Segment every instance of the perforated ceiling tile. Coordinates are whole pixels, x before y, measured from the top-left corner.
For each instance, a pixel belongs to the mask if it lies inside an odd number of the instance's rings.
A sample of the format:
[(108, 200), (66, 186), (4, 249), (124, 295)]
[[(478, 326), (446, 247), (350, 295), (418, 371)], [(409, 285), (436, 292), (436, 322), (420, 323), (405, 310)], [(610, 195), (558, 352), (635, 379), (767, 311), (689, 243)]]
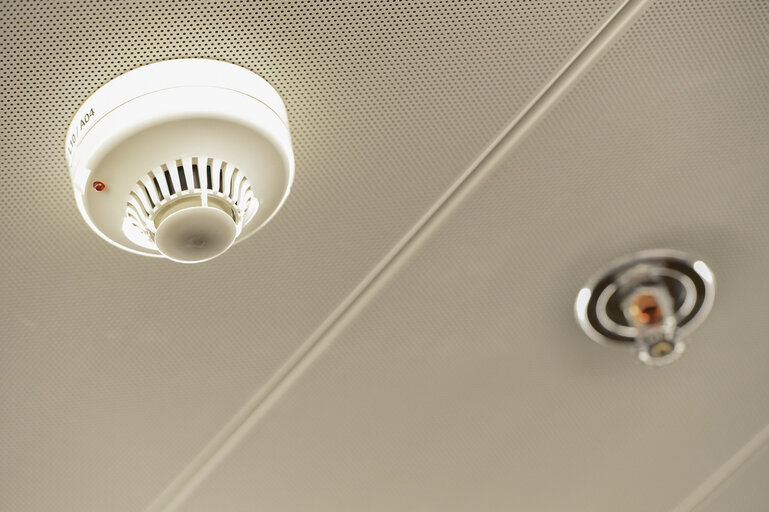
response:
[[(6, 165), (0, 173), (0, 236), (0, 339), (0, 508), (16, 512), (50, 510), (142, 510), (285, 361), (565, 63), (612, 11), (616, 0), (588, 2), (176, 2), (167, 0), (154, 2), (2, 2), (2, 157)], [(124, 253), (96, 237), (81, 219), (73, 200), (63, 155), (64, 134), (73, 113), (91, 92), (115, 76), (149, 62), (178, 57), (209, 57), (243, 65), (267, 79), (282, 95), (288, 107), (297, 160), (297, 174), (291, 197), (279, 215), (262, 231), (215, 261), (192, 268)]]
[[(767, 371), (769, 318), (766, 314), (769, 192), (769, 94), (769, 4), (763, 1), (705, 2), (696, 0), (654, 3), (588, 73), (424, 243), (336, 339), (263, 412), (249, 434), (192, 494), (180, 511), (203, 512), (218, 507), (230, 510), (385, 510), (670, 511), (769, 422)], [(662, 369), (645, 368), (631, 353), (599, 346), (582, 333), (571, 313), (575, 294), (588, 276), (615, 257), (649, 247), (673, 247), (701, 257), (713, 266), (718, 282), (715, 307), (680, 361)]]

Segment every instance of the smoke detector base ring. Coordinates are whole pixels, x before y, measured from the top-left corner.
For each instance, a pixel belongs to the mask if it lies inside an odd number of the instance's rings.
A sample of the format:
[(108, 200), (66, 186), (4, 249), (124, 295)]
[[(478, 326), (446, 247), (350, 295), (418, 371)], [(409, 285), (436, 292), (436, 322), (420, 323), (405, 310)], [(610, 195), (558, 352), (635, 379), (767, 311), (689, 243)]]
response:
[[(244, 68), (223, 62), (204, 59), (182, 59), (152, 64), (133, 70), (113, 80), (98, 90), (85, 102), (71, 123), (66, 142), (66, 154), (78, 206), (85, 220), (97, 234), (114, 245), (135, 253), (191, 263), (209, 259), (249, 236), (270, 220), (286, 200), (294, 177), (294, 159), (285, 107), (279, 95), (267, 82)], [(169, 234), (159, 222), (170, 222), (173, 211), (174, 226), (191, 236), (187, 249), (193, 250), (193, 238), (209, 249), (198, 251), (199, 255), (162, 251), (155, 233)], [(201, 222), (208, 227), (196, 235), (182, 224)], [(200, 215), (180, 215), (180, 210), (197, 207)], [(231, 234), (234, 227), (235, 237), (228, 243), (223, 243)], [(215, 221), (227, 217), (233, 217), (225, 224)]]

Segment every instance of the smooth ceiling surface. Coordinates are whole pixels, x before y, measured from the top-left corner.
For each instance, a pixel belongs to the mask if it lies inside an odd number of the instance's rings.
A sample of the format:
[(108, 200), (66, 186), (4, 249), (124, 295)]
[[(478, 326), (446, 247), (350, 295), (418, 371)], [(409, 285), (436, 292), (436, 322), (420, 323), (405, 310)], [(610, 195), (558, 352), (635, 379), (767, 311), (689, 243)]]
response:
[(769, 502), (769, 487), (766, 483), (769, 472), (769, 444), (767, 444), (725, 481), (726, 482), (694, 511), (699, 512), (723, 512), (746, 511), (757, 511), (764, 510)]
[[(655, 2), (520, 143), (444, 221), (346, 327), (270, 405), (245, 437), (181, 505), (182, 512), (266, 510), (380, 510), (669, 511), (675, 508), (769, 423), (767, 272), (769, 245), (769, 151), (767, 124), (769, 117), (769, 4), (765, 2), (691, 2)], [(648, 247), (674, 247), (709, 261), (719, 281), (715, 307), (681, 361), (661, 369), (645, 368), (629, 354), (589, 342), (572, 319), (572, 300), (587, 276), (613, 258)], [(755, 495), (732, 498), (735, 512), (766, 509), (766, 471), (759, 462), (746, 468), (742, 489)]]
[[(431, 206), (469, 167), (619, 6), (616, 0), (581, 2), (165, 2), (2, 2), (2, 141), (0, 290), (0, 509), (11, 511), (139, 511), (144, 509), (291, 357)], [(146, 63), (178, 57), (209, 57), (241, 64), (267, 78), (282, 95), (288, 107), (297, 159), (297, 176), (289, 202), (268, 227), (217, 260), (195, 267), (124, 254), (93, 234), (79, 216), (71, 192), (63, 154), (64, 135), (71, 116), (91, 92), (115, 76)]]

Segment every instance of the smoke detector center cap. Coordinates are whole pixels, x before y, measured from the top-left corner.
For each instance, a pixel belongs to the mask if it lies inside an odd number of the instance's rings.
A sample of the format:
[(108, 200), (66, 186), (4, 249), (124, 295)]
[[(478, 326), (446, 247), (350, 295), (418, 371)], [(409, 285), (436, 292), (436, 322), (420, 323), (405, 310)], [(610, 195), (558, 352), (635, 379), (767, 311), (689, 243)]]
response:
[(155, 234), (155, 242), (159, 251), (170, 259), (179, 262), (201, 262), (215, 257), (226, 251), (233, 243), (238, 233), (237, 226), (232, 217), (220, 209), (216, 208), (199, 206), (186, 208), (172, 213), (163, 219), (159, 225)]

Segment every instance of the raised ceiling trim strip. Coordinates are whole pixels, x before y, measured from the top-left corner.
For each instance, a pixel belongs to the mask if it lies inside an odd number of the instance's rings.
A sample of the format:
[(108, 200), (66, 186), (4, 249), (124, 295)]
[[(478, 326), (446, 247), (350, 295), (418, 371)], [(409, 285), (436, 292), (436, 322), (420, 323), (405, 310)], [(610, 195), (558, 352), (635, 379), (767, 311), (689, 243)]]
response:
[(741, 448), (699, 485), (678, 505), (674, 508), (672, 512), (690, 512), (694, 511), (710, 497), (717, 489), (723, 485), (745, 464), (759, 451), (766, 445), (769, 444), (769, 425), (767, 425), (761, 430)]
[(365, 307), (369, 302), (477, 186), (547, 113), (625, 31), (650, 4), (652, 0), (626, 0), (604, 22), (585, 43), (525, 107), (488, 147), (414, 225), (313, 333), (169, 484), (147, 508), (145, 512), (170, 512), (177, 509), (193, 491), (240, 442), (260, 419), (326, 348)]

